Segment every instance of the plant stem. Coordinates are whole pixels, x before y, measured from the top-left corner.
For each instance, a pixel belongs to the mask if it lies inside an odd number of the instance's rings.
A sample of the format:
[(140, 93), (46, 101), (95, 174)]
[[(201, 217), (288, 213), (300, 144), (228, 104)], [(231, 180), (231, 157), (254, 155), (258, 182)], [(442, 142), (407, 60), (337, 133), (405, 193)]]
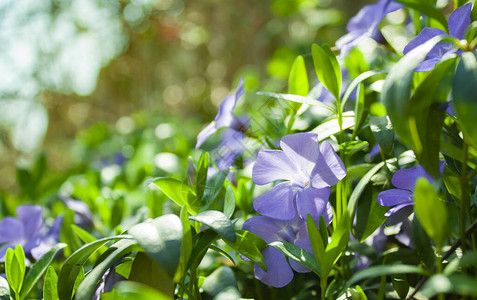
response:
[(327, 280), (327, 277), (322, 277), (320, 281), (321, 291), (321, 299), (326, 299)]

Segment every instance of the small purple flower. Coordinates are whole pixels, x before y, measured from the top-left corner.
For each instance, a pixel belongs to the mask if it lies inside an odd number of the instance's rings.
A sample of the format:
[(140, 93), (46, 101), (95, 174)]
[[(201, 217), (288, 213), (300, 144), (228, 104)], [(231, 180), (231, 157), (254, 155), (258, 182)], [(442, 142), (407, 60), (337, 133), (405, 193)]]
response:
[(339, 39), (336, 43), (336, 45), (341, 51), (340, 57), (344, 57), (356, 46), (363, 40), (366, 38), (371, 38), (379, 42), (383, 42), (384, 39), (378, 27), (379, 24), (386, 15), (403, 7), (403, 5), (390, 0), (379, 0), (377, 3), (365, 6), (352, 18), (350, 20), (347, 25), (347, 30), (349, 33)]
[(88, 206), (88, 205), (81, 201), (72, 199), (72, 198), (67, 197), (63, 197), (62, 199), (66, 206), (68, 208), (74, 211), (75, 215), (74, 216), (74, 223), (82, 227), (87, 227), (92, 225), (93, 223), (93, 215)]
[[(243, 229), (251, 232), (262, 238), (265, 242), (270, 243), (276, 241), (283, 241), (294, 244), (302, 248), (311, 253), (313, 253), (306, 226), (306, 222), (297, 216), (291, 220), (281, 220), (263, 216), (255, 216), (246, 221), (243, 226)], [(290, 259), (288, 264), (286, 257), (277, 250), (272, 247), (266, 247), (262, 252), (263, 257), (267, 266), (267, 273), (255, 263), (254, 268), (255, 277), (267, 285), (275, 287), (282, 287), (288, 284), (293, 278), (293, 270), (302, 273), (310, 272), (310, 270), (295, 261)], [(333, 214), (331, 205), (327, 203), (323, 216), (325, 220), (326, 224), (330, 224)]]
[[(468, 3), (458, 8), (450, 15), (448, 23), (449, 34), (450, 36), (460, 40), (464, 38), (464, 35), (471, 22), (471, 18), (470, 16), (472, 8), (472, 3)], [(418, 67), (415, 71), (422, 72), (432, 70), (436, 64), (448, 58), (461, 53), (461, 51), (456, 51), (451, 43), (439, 43), (431, 49), (426, 58)], [(406, 54), (413, 49), (423, 44), (429, 40), (437, 36), (448, 36), (443, 30), (434, 28), (425, 27), (417, 36), (408, 43), (404, 49), (403, 53)]]
[(212, 122), (207, 126), (198, 134), (197, 139), (196, 148), (199, 148), (205, 141), (209, 137), (213, 134), (219, 129), (225, 127), (241, 127), (241, 123), (238, 119), (233, 113), (236, 103), (240, 97), (244, 93), (243, 89), (244, 83), (244, 77), (240, 81), (240, 82), (234, 95), (229, 95), (223, 99), (219, 107), (218, 113)]
[(18, 218), (10, 217), (6, 217), (0, 221), (0, 244), (3, 244), (0, 248), (0, 262), (4, 262), (6, 252), (8, 248), (14, 248), (18, 245), (22, 245), (24, 251), (26, 255), (38, 259), (59, 241), (59, 229), (61, 225), (61, 218), (57, 219), (49, 231), (45, 232), (45, 225), (43, 217), (43, 210), (41, 206), (22, 205), (16, 208), (16, 213)]
[(326, 141), (319, 145), (318, 134), (311, 132), (288, 135), (283, 137), (280, 142), (281, 150), (260, 150), (252, 172), (252, 180), (259, 185), (264, 185), (279, 180), (285, 181), (278, 184), (266, 193), (256, 198), (254, 202), (254, 207), (257, 212), (268, 217), (284, 220), (290, 220), (294, 218), (297, 210), (299, 216), (304, 219), (308, 213), (315, 219), (324, 213), (330, 194), (330, 187), (346, 176), (346, 171), (343, 163), (330, 144)]
[[(424, 177), (431, 183), (435, 180), (426, 172), (422, 166), (418, 165), (408, 169), (403, 169), (399, 170), (393, 175), (392, 182), (397, 189), (390, 189), (379, 193), (377, 199), (378, 203), (383, 206), (395, 206), (384, 214), (388, 217), (400, 210), (406, 207), (414, 205), (413, 198), (414, 189), (418, 178)], [(445, 165), (445, 161), (440, 161), (440, 171), (443, 172)]]

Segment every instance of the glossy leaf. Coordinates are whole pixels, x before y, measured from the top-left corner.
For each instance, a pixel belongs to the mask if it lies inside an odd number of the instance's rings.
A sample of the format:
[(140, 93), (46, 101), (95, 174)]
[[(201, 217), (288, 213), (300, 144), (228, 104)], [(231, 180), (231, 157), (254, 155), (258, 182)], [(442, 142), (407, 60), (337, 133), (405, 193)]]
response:
[(25, 255), (21, 245), (16, 245), (15, 250), (11, 248), (8, 248), (5, 257), (5, 271), (8, 282), (11, 288), (15, 293), (16, 295), (20, 295), (22, 287), (26, 269), (25, 264)]
[(318, 265), (314, 256), (310, 253), (300, 247), (290, 243), (286, 242), (278, 241), (274, 241), (268, 245), (273, 247), (282, 253), (286, 256), (296, 261), (302, 265), (313, 271), (315, 274), (320, 275), (321, 273), (320, 269)]
[(162, 268), (168, 273), (171, 279), (173, 278), (180, 260), (182, 238), (183, 232), (182, 224), (180, 218), (172, 214), (168, 214), (159, 217), (150, 222), (144, 222), (133, 226), (128, 231), (151, 258)]
[(194, 214), (198, 212), (198, 208), (192, 206), (188, 204), (188, 200), (189, 194), (193, 192), (191, 188), (177, 179), (164, 177), (159, 177), (150, 180), (144, 185), (146, 186), (152, 183), (159, 187), (163, 193), (173, 201), (180, 206), (186, 206), (190, 213)]
[(393, 148), (394, 142), (394, 131), (391, 122), (387, 116), (375, 117), (372, 116), (369, 118), (370, 128), (377, 142), (383, 151), (387, 154), (391, 154)]
[(233, 190), (231, 186), (229, 186), (226, 191), (225, 195), (224, 206), (224, 214), (229, 218), (231, 218), (232, 217), (235, 210), (236, 203), (235, 199), (235, 195)]
[(209, 227), (223, 237), (231, 242), (235, 242), (236, 240), (234, 227), (232, 223), (225, 214), (219, 211), (209, 210), (210, 211), (205, 211), (198, 214), (190, 217), (190, 219), (203, 224)]
[(200, 210), (203, 211), (209, 208), (209, 207), (219, 194), (223, 188), (224, 183), (228, 173), (228, 170), (221, 170), (208, 179), (205, 187), (204, 194), (200, 206)]
[(236, 236), (236, 242), (231, 242), (225, 239), (224, 240), (229, 246), (240, 254), (246, 257), (266, 271), (267, 269), (265, 262), (261, 253), (263, 249), (267, 246), (266, 242), (258, 236), (250, 232), (242, 230), (236, 230), (235, 234)]
[(335, 112), (335, 109), (313, 98), (305, 96), (301, 96), (292, 94), (283, 94), (279, 93), (263, 92), (257, 92), (258, 95), (261, 95), (270, 97), (278, 99), (281, 99), (297, 103), (305, 104), (313, 106), (318, 106), (324, 108), (333, 112)]

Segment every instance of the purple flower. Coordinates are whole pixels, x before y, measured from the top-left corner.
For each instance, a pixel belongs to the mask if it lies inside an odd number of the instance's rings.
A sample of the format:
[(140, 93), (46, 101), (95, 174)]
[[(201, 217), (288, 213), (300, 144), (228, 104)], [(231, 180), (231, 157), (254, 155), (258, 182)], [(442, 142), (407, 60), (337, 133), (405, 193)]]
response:
[(34, 259), (38, 259), (59, 241), (59, 230), (62, 219), (58, 218), (50, 229), (45, 232), (45, 225), (43, 217), (43, 210), (41, 206), (22, 205), (16, 208), (16, 213), (18, 218), (10, 217), (6, 217), (0, 221), (0, 244), (3, 244), (0, 248), (0, 262), (4, 262), (6, 252), (8, 248), (14, 248), (18, 245), (21, 245), (26, 255), (33, 257)]
[[(418, 165), (408, 169), (403, 169), (399, 170), (393, 175), (392, 182), (397, 189), (390, 189), (379, 193), (377, 199), (378, 203), (383, 206), (394, 206), (384, 214), (388, 217), (406, 207), (413, 205), (413, 193), (417, 179), (422, 177), (426, 178), (429, 182), (433, 182), (434, 180), (424, 169), (422, 166)], [(443, 172), (445, 165), (445, 161), (440, 161), (440, 171)]]
[(252, 180), (259, 185), (264, 185), (279, 180), (285, 181), (278, 184), (266, 193), (256, 198), (254, 202), (254, 207), (257, 212), (268, 217), (284, 220), (292, 220), (295, 216), (297, 211), (299, 216), (304, 219), (308, 213), (315, 219), (324, 213), (330, 193), (330, 187), (346, 176), (346, 171), (343, 163), (330, 144), (326, 141), (319, 145), (318, 136), (315, 132), (300, 133), (284, 136), (280, 142), (281, 150), (260, 150), (252, 172)]
[[(467, 3), (467, 4), (458, 8), (450, 15), (448, 23), (449, 34), (450, 36), (460, 40), (464, 38), (464, 35), (471, 22), (471, 18), (470, 15), (472, 7), (472, 3)], [(424, 61), (420, 64), (416, 70), (417, 72), (429, 71), (433, 69), (435, 65), (441, 61), (460, 53), (461, 52), (455, 50), (452, 44), (446, 43), (440, 43), (433, 47)], [(434, 28), (425, 27), (417, 36), (408, 43), (404, 49), (403, 53), (406, 54), (413, 49), (423, 44), (429, 40), (437, 36), (448, 36), (443, 30)]]
[[(281, 220), (263, 216), (255, 216), (246, 221), (243, 226), (243, 229), (251, 232), (257, 235), (268, 243), (276, 241), (283, 241), (294, 244), (302, 248), (311, 253), (313, 253), (306, 226), (306, 221), (296, 216), (291, 220)], [(254, 266), (254, 272), (257, 279), (270, 286), (277, 287), (282, 287), (288, 284), (293, 278), (293, 270), (302, 273), (311, 271), (295, 261), (290, 259), (288, 264), (286, 257), (277, 250), (272, 247), (266, 247), (262, 252), (263, 257), (267, 266), (266, 272), (256, 264)], [(327, 203), (323, 216), (327, 225), (330, 223), (333, 217), (331, 204)]]
[(370, 37), (378, 42), (383, 42), (384, 39), (378, 27), (379, 24), (386, 15), (403, 7), (404, 6), (390, 0), (379, 0), (377, 3), (365, 6), (347, 23), (347, 30), (349, 33), (339, 39), (336, 43), (336, 45), (341, 51), (340, 57), (344, 57), (346, 55), (357, 45), (363, 40)]
[(213, 134), (219, 129), (225, 127), (241, 127), (241, 123), (234, 114), (233, 111), (238, 100), (243, 93), (244, 79), (243, 77), (240, 82), (234, 95), (229, 95), (223, 99), (219, 107), (218, 113), (212, 122), (207, 126), (198, 134), (197, 139), (196, 148), (200, 147), (205, 141), (209, 137)]
[(88, 205), (81, 201), (72, 199), (72, 198), (67, 197), (63, 197), (62, 199), (66, 206), (68, 208), (74, 211), (75, 215), (74, 216), (74, 223), (82, 227), (87, 227), (92, 225), (93, 223), (93, 215), (88, 206)]

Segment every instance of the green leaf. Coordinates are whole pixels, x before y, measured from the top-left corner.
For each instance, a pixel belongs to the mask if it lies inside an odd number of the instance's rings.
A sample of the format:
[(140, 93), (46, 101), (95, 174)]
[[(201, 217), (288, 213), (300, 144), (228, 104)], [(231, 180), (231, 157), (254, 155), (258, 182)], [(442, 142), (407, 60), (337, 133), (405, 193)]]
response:
[(446, 113), (442, 106), (443, 103), (447, 102), (451, 91), (451, 85), (456, 58), (449, 59), (437, 65), (422, 83), (418, 87), (408, 103), (409, 116), (409, 127), (411, 131), (413, 142), (413, 149), (419, 162), (433, 178), (437, 178), (440, 176), (439, 163), (439, 152), (442, 129)]
[[(10, 288), (6, 279), (0, 276), (0, 300), (9, 300), (11, 299), (10, 294)], [(49, 299), (44, 299), (47, 300)]]
[(414, 71), (425, 58), (427, 54), (438, 42), (442, 40), (442, 37), (435, 37), (414, 49), (396, 63), (391, 69), (384, 83), (382, 94), (382, 100), (388, 113), (394, 128), (402, 141), (408, 145), (413, 145), (413, 141), (411, 131), (409, 125), (409, 114), (408, 105), (410, 97), (412, 83), (414, 75)]
[(93, 253), (94, 253), (108, 242), (123, 239), (132, 239), (132, 236), (122, 235), (118, 236), (109, 237), (97, 240), (91, 243), (84, 245), (68, 257), (65, 261), (60, 271), (58, 281), (58, 295), (61, 300), (70, 300), (73, 292), (76, 279), (80, 273), (82, 269), (84, 264)]
[(21, 245), (17, 245), (14, 251), (12, 248), (8, 248), (6, 253), (5, 262), (5, 271), (8, 282), (11, 288), (15, 293), (17, 295), (19, 295), (22, 289), (25, 272), (26, 267), (25, 266), (25, 255)]
[(313, 98), (309, 97), (290, 94), (273, 93), (267, 92), (257, 92), (258, 95), (261, 95), (270, 97), (278, 99), (281, 99), (297, 103), (305, 104), (313, 106), (318, 106), (328, 110), (332, 112), (333, 112), (337, 111), (333, 108)]
[(409, 284), (408, 282), (405, 274), (396, 274), (392, 276), (392, 284), (395, 290), (401, 299), (405, 299), (409, 291)]
[(383, 151), (387, 154), (391, 154), (393, 148), (394, 142), (394, 131), (391, 122), (387, 116), (375, 117), (372, 116), (369, 118), (370, 128), (377, 142)]
[(425, 265), (428, 270), (433, 270), (435, 266), (436, 257), (432, 245), (432, 243), (429, 237), (426, 233), (416, 216), (412, 221), (411, 226), (411, 236), (413, 244), (415, 248), (415, 251), (419, 256), (422, 261)]
[(267, 268), (265, 262), (261, 253), (263, 249), (267, 246), (266, 242), (258, 236), (250, 232), (242, 230), (238, 230), (235, 232), (236, 236), (236, 242), (231, 242), (225, 239), (224, 240), (229, 246), (240, 254), (248, 258), (254, 263), (258, 265), (265, 271), (267, 271)]
[(364, 86), (361, 82), (358, 86), (356, 94), (355, 106), (354, 113), (355, 113), (356, 123), (353, 129), (353, 137), (357, 135), (363, 125), (367, 113), (365, 110), (365, 97)]
[(448, 227), (448, 215), (446, 206), (443, 201), (439, 199), (439, 195), (437, 193), (427, 180), (426, 178), (418, 178), (414, 192), (414, 209), (417, 217), (420, 223), (430, 238), (435, 242), (438, 249), (442, 248), (444, 242), (447, 237)]
[(210, 178), (207, 180), (207, 184), (205, 188), (204, 195), (201, 202), (200, 206), (200, 210), (203, 211), (207, 209), (212, 203), (214, 199), (218, 196), (222, 189), (226, 178), (228, 173), (228, 170), (220, 170)]
[(309, 86), (307, 72), (304, 59), (300, 54), (295, 60), (293, 64), (289, 75), (288, 84), (288, 93), (300, 96), (306, 96), (309, 91)]
[[(320, 232), (315, 223), (310, 215), (307, 215), (306, 223), (312, 249), (317, 262), (321, 269), (318, 275), (326, 278), (330, 270), (324, 268), (326, 264), (326, 247), (327, 241), (324, 241), (322, 236)], [(321, 270), (323, 273), (322, 275)]]
[(48, 266), (45, 277), (43, 287), (43, 299), (46, 300), (59, 300), (59, 298), (57, 289), (57, 285), (58, 277), (56, 273), (54, 268), (52, 266)]
[(196, 185), (197, 180), (196, 182), (197, 171), (192, 158), (191, 156), (188, 157), (187, 174), (188, 182), (189, 186), (196, 190), (196, 194), (197, 194)]
[(107, 270), (120, 260), (124, 256), (130, 253), (138, 250), (139, 246), (135, 240), (126, 239), (122, 239), (111, 246), (109, 250), (105, 254), (109, 254), (105, 258), (90, 271), (81, 282), (78, 287), (76, 291), (75, 299), (78, 300), (87, 299), (91, 299), (95, 291), (98, 282)]
[(117, 300), (127, 300), (131, 299), (150, 300), (173, 300), (173, 297), (164, 294), (155, 289), (151, 288), (146, 285), (130, 281), (123, 281), (118, 283), (115, 287), (117, 291), (118, 295)]
[(474, 251), (469, 251), (463, 254), (463, 255), (460, 261), (460, 266), (463, 267), (477, 266), (477, 250), (472, 250)]
[(366, 185), (364, 192), (359, 199), (359, 204), (357, 207), (355, 232), (356, 236), (360, 242), (363, 242), (381, 226), (387, 218), (386, 219), (385, 212), (390, 208), (382, 206), (376, 201), (377, 193), (374, 188), (370, 185)]
[(224, 290), (228, 288), (233, 287), (238, 288), (234, 273), (230, 267), (222, 266), (217, 269), (211, 274), (205, 278), (204, 284), (202, 285), (202, 289), (208, 294), (214, 297), (216, 296)]
[(196, 184), (196, 194), (198, 203), (197, 206), (198, 208), (200, 205), (200, 203), (204, 194), (204, 190), (206, 189), (209, 160), (209, 156), (208, 152), (203, 152), (200, 157), (198, 162), (196, 176), (195, 180)]
[(81, 243), (77, 236), (73, 233), (72, 229), (72, 225), (74, 225), (74, 218), (75, 212), (71, 209), (66, 209), (62, 222), (60, 230), (60, 242), (65, 243), (67, 246), (63, 250), (65, 257), (68, 257), (81, 246)]
[(348, 210), (352, 217), (353, 216), (354, 216), (355, 207), (356, 207), (358, 199), (359, 199), (366, 186), (374, 175), (375, 174), (384, 166), (384, 162), (379, 162), (381, 163), (376, 164), (373, 168), (366, 173), (358, 183), (354, 189), (349, 199), (348, 206), (347, 210)]
[(187, 270), (185, 269), (188, 263), (192, 250), (193, 247), (192, 242), (192, 238), (191, 225), (190, 223), (188, 214), (186, 209), (182, 208), (180, 215), (183, 231), (182, 243), (181, 250), (180, 265), (182, 269), (184, 275)]
[(114, 204), (111, 212), (110, 223), (111, 228), (114, 228), (120, 224), (124, 215), (125, 207), (125, 200), (123, 196), (122, 196), (117, 199), (114, 200)]
[(418, 11), (428, 17), (437, 21), (434, 25), (439, 25), (438, 28), (444, 30), (447, 34), (448, 32), (448, 26), (447, 21), (445, 17), (439, 10), (435, 8), (431, 5), (424, 3), (420, 3), (415, 1), (407, 0), (394, 0), (404, 5), (408, 8), (414, 9)]
[(344, 155), (344, 157), (350, 157), (354, 154), (368, 147), (368, 142), (364, 141), (348, 141), (341, 143), (339, 146), (339, 150), (340, 154)]
[(189, 194), (193, 194), (192, 189), (187, 185), (176, 179), (164, 177), (160, 177), (149, 180), (145, 185), (146, 186), (153, 183), (160, 188), (163, 193), (173, 201), (180, 206), (186, 206), (188, 210), (191, 214), (195, 214), (199, 211), (197, 207), (193, 207), (188, 204), (188, 200)]
[(397, 264), (393, 265), (388, 265), (372, 266), (358, 272), (352, 276), (348, 282), (348, 287), (362, 280), (369, 278), (379, 277), (384, 275), (403, 274), (418, 274), (428, 276), (432, 275), (430, 272), (422, 268), (416, 266), (410, 265)]
[[(318, 133), (319, 141), (322, 141), (328, 138), (332, 135), (339, 133), (340, 131), (339, 123), (337, 118), (332, 118), (332, 119), (325, 121), (311, 131)], [(343, 112), (343, 118), (342, 129), (344, 130), (353, 127), (355, 124), (355, 117), (353, 112)]]
[(226, 191), (224, 205), (224, 214), (229, 218), (231, 218), (232, 217), (235, 210), (236, 203), (235, 200), (235, 195), (231, 186), (229, 186)]
[(458, 66), (454, 79), (452, 92), (453, 96), (452, 104), (460, 126), (464, 134), (464, 138), (475, 147), (477, 147), (477, 128), (475, 125), (475, 117), (477, 114), (477, 102), (474, 100), (477, 93), (477, 85), (475, 84), (477, 81), (477, 54), (470, 52), (464, 52), (461, 57), (461, 60)]
[(278, 241), (274, 241), (268, 245), (273, 247), (288, 257), (291, 258), (297, 262), (313, 271), (315, 274), (320, 275), (321, 273), (320, 269), (314, 256), (310, 253), (302, 248), (290, 243), (286, 242)]
[(136, 256), (133, 262), (128, 280), (144, 284), (153, 288), (157, 290), (166, 295), (174, 295), (174, 282), (170, 276), (162, 267), (157, 264), (146, 254), (140, 251)]
[(468, 296), (477, 297), (477, 288), (476, 290), (477, 280), (473, 277), (460, 274), (455, 274), (448, 276), (438, 274), (431, 277), (422, 288), (421, 293), (424, 296), (431, 298), (435, 296), (440, 293), (451, 293), (460, 295), (464, 296)]
[(341, 89), (341, 82), (342, 78), (341, 71), (338, 61), (336, 57), (327, 44), (323, 44), (321, 47), (316, 44), (312, 44), (312, 55), (316, 73), (321, 83), (334, 95), (335, 99), (339, 101), (340, 97)]
[[(388, 72), (384, 71), (368, 71), (361, 74), (352, 81), (348, 87), (342, 99), (341, 105), (342, 107), (342, 111), (344, 111), (345, 106), (349, 98), (355, 89), (360, 85), (362, 85), (362, 82), (371, 77), (378, 75), (386, 74)], [(362, 88), (363, 92), (363, 96), (364, 94), (364, 88)]]
[(190, 219), (203, 224), (209, 227), (223, 237), (231, 242), (235, 242), (236, 240), (234, 227), (231, 221), (227, 217), (226, 215), (219, 211), (209, 210), (210, 211), (205, 211), (198, 214), (190, 217)]
[(20, 294), (20, 298), (23, 299), (27, 297), (30, 292), (31, 292), (52, 262), (58, 252), (66, 246), (65, 244), (56, 244), (37, 261), (31, 266), (29, 271), (26, 277)]
[(171, 279), (173, 278), (180, 260), (183, 230), (180, 218), (172, 214), (168, 214), (159, 217), (150, 222), (146, 222), (135, 225), (128, 230), (128, 233), (132, 235), (149, 256), (162, 268), (168, 273)]
[(337, 261), (340, 257), (343, 252), (346, 248), (348, 243), (350, 231), (350, 225), (351, 225), (349, 213), (346, 210), (343, 214), (336, 227), (335, 230), (331, 236), (331, 241), (326, 247), (326, 261), (325, 259), (326, 266), (320, 266), (324, 274), (328, 275), (324, 270), (328, 270), (329, 273), (333, 266)]

